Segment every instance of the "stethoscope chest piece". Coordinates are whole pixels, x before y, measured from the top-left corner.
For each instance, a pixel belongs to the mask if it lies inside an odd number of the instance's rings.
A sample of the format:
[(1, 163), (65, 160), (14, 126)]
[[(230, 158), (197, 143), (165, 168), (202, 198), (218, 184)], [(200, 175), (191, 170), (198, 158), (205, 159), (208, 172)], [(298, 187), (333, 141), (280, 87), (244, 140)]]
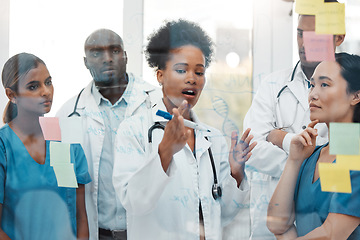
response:
[(219, 198), (221, 198), (222, 194), (222, 191), (220, 186), (216, 183), (214, 183), (212, 187), (212, 195), (215, 201), (216, 200)]

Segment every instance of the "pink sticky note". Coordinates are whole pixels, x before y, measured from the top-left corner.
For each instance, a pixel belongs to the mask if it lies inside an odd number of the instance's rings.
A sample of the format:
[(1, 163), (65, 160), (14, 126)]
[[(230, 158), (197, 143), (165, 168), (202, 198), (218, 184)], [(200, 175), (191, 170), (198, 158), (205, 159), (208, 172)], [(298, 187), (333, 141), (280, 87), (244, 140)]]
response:
[(39, 117), (39, 120), (40, 124), (45, 140), (50, 140), (61, 141), (61, 132), (59, 123), (59, 119), (56, 117)]
[(333, 35), (329, 34), (327, 34), (321, 35), (311, 31), (304, 31), (303, 34), (304, 45), (306, 58), (307, 61), (321, 62), (322, 61), (335, 61), (334, 42)]

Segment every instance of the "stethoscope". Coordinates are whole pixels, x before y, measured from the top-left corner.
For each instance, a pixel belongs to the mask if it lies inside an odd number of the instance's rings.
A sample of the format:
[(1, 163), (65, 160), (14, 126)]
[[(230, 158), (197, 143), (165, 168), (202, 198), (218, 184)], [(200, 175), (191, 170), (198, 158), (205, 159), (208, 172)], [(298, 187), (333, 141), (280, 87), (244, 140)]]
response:
[[(77, 97), (76, 101), (74, 105), (74, 109), (73, 112), (68, 115), (68, 117), (72, 117), (74, 115), (79, 117), (81, 116), (80, 113), (78, 113), (76, 109), (77, 109), (78, 102), (82, 93), (83, 92), (85, 88), (83, 88), (79, 93)], [(125, 76), (128, 80), (128, 76), (125, 72)]]
[[(219, 184), (218, 183), (215, 165), (212, 152), (210, 147), (209, 146), (208, 151), (212, 168), (214, 181), (212, 187), (212, 195), (214, 199), (215, 200), (216, 200), (222, 196), (222, 190)], [(165, 130), (165, 126), (161, 124), (159, 123), (161, 122), (156, 122), (149, 128), (148, 133), (148, 141), (151, 145), (152, 141), (152, 134), (153, 130), (158, 129), (160, 129)], [(205, 137), (206, 140), (209, 140), (207, 139), (209, 138)]]
[[(218, 183), (215, 165), (212, 152), (210, 148), (208, 150), (210, 158), (212, 168), (213, 172), (214, 182), (212, 186), (212, 195), (215, 200), (216, 200), (222, 196), (222, 191), (220, 186)], [(164, 126), (158, 122), (156, 122), (149, 128), (148, 133), (148, 142), (151, 143), (152, 143), (152, 134), (153, 130), (158, 129), (160, 129), (165, 130), (165, 126)], [(74, 108), (73, 112), (68, 115), (68, 117), (76, 116), (80, 117), (80, 115), (77, 111), (77, 106), (81, 95), (84, 89), (82, 89), (79, 93), (77, 97), (76, 101), (74, 105)], [(206, 140), (208, 140), (207, 136), (206, 138), (205, 136)]]
[(84, 90), (84, 87), (79, 93), (78, 95), (75, 103), (73, 112), (68, 115), (68, 117), (70, 117), (74, 116), (74, 115), (79, 117), (81, 116), (80, 113), (79, 113), (76, 111), (78, 103), (79, 100), (81, 95)]
[[(292, 121), (290, 126), (284, 127), (286, 126), (282, 126), (283, 124), (281, 119), (280, 112), (279, 102), (281, 94), (283, 93), (286, 88), (288, 88), (288, 86), (287, 84), (281, 88), (277, 95), (275, 110), (277, 114), (278, 112), (279, 114), (280, 115), (276, 114), (277, 118), (277, 122), (279, 126), (275, 126), (276, 129), (282, 129), (289, 128), (294, 124), (296, 117), (296, 113), (298, 109), (299, 101), (296, 105), (295, 113), (294, 116), (293, 121)], [(292, 73), (290, 81), (291, 83), (294, 79), (294, 75), (295, 77), (296, 70), (300, 62), (300, 59), (296, 64), (292, 72)]]

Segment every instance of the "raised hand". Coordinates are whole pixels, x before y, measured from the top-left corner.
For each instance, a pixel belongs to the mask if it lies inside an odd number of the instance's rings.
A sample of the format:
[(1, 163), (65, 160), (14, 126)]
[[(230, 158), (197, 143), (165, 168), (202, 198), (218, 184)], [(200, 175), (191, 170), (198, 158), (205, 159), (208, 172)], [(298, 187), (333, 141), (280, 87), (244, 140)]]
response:
[(316, 145), (316, 137), (318, 136), (317, 129), (314, 129), (315, 125), (320, 121), (317, 120), (310, 122), (307, 128), (301, 133), (293, 137), (291, 141), (290, 147), (290, 151), (288, 159), (297, 161), (300, 164), (313, 153), (314, 150)]
[(251, 140), (253, 139), (253, 135), (249, 135), (251, 129), (250, 128), (246, 129), (246, 130), (241, 137), (240, 141), (238, 141), (238, 136), (236, 131), (232, 131), (231, 141), (231, 145), (229, 155), (229, 161), (231, 169), (231, 175), (237, 180), (238, 186), (239, 186), (245, 174), (244, 172), (245, 162), (249, 159), (252, 154), (251, 152), (255, 146), (256, 146), (257, 142), (254, 142), (250, 145), (249, 145)]
[(162, 140), (159, 145), (158, 151), (164, 171), (166, 172), (174, 154), (181, 150), (185, 145), (188, 139), (191, 135), (191, 130), (186, 129), (183, 120), (183, 116), (179, 112), (181, 109), (182, 113), (186, 112), (187, 107), (187, 103), (185, 100), (179, 107), (179, 109), (175, 108), (173, 110), (173, 118), (166, 124), (164, 135)]

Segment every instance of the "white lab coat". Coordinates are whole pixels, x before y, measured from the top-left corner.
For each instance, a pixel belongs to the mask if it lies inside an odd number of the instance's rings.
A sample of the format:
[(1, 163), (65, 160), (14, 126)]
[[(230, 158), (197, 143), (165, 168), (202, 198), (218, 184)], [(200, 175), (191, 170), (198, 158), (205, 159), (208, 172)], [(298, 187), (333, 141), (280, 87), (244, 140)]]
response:
[[(88, 163), (89, 172), (92, 179), (91, 183), (85, 185), (86, 208), (89, 225), (90, 239), (94, 240), (98, 238), (98, 203), (98, 185), (99, 163), (103, 145), (105, 128), (103, 119), (97, 104), (91, 92), (91, 88), (94, 82), (90, 82), (82, 93), (77, 106), (77, 112), (82, 116), (83, 139), (81, 143), (85, 153)], [(128, 74), (129, 81), (134, 81), (133, 87), (125, 114), (125, 119), (146, 110), (151, 106), (151, 101), (162, 98), (162, 93), (160, 89), (144, 81), (135, 78), (132, 74)], [(58, 117), (66, 117), (73, 112), (77, 95), (76, 95), (64, 104), (57, 114)], [(118, 203), (120, 207), (122, 207), (118, 199), (115, 199)], [(115, 149), (117, 146), (115, 142)], [(121, 126), (120, 122), (119, 129)]]
[[(257, 145), (252, 152), (252, 156), (247, 163), (246, 171), (249, 177), (251, 191), (250, 198), (250, 239), (275, 239), (272, 233), (268, 230), (266, 226), (267, 206), (284, 168), (287, 157), (289, 151), (291, 138), (304, 130), (310, 122), (310, 113), (308, 105), (308, 94), (309, 90), (307, 86), (306, 77), (299, 65), (296, 69), (293, 81), (291, 81), (291, 77), (293, 69), (284, 70), (269, 75), (262, 83), (254, 98), (251, 106), (244, 120), (244, 129), (251, 128), (251, 132), (254, 136), (253, 141), (257, 141)], [(266, 141), (267, 134), (276, 127), (279, 128), (284, 127), (287, 134), (283, 141), (283, 146), (284, 150)], [(319, 136), (316, 141), (318, 145), (323, 144), (327, 142), (327, 129), (326, 124), (322, 123), (316, 125)], [(287, 86), (280, 95), (279, 100), (277, 97), (280, 91), (286, 84)]]
[[(156, 121), (165, 125), (166, 121), (155, 114), (157, 109), (166, 110), (161, 100), (145, 115), (139, 115), (125, 120), (117, 135), (118, 145), (122, 147), (117, 149), (114, 166), (113, 181), (116, 192), (127, 212), (128, 228), (128, 240), (146, 239), (167, 240), (172, 239), (199, 240), (199, 203), (201, 202), (203, 212), (206, 240), (221, 239), (221, 226), (230, 222), (239, 210), (239, 206), (247, 196), (249, 189), (245, 178), (238, 189), (235, 181), (230, 175), (230, 169), (228, 161), (229, 150), (223, 136), (218, 130), (205, 126), (212, 132), (195, 131), (196, 138), (195, 145), (196, 159), (188, 145), (174, 155), (173, 159), (166, 173), (163, 170), (158, 152), (158, 145), (162, 139), (164, 131), (160, 129), (154, 130), (152, 135), (153, 139), (152, 144), (148, 144), (148, 130)], [(222, 188), (223, 194), (219, 200), (214, 200), (211, 191), (214, 178), (208, 151), (211, 148), (215, 163), (218, 181)], [(200, 124), (196, 116), (192, 113), (193, 120)], [(208, 141), (203, 136), (208, 136)]]

